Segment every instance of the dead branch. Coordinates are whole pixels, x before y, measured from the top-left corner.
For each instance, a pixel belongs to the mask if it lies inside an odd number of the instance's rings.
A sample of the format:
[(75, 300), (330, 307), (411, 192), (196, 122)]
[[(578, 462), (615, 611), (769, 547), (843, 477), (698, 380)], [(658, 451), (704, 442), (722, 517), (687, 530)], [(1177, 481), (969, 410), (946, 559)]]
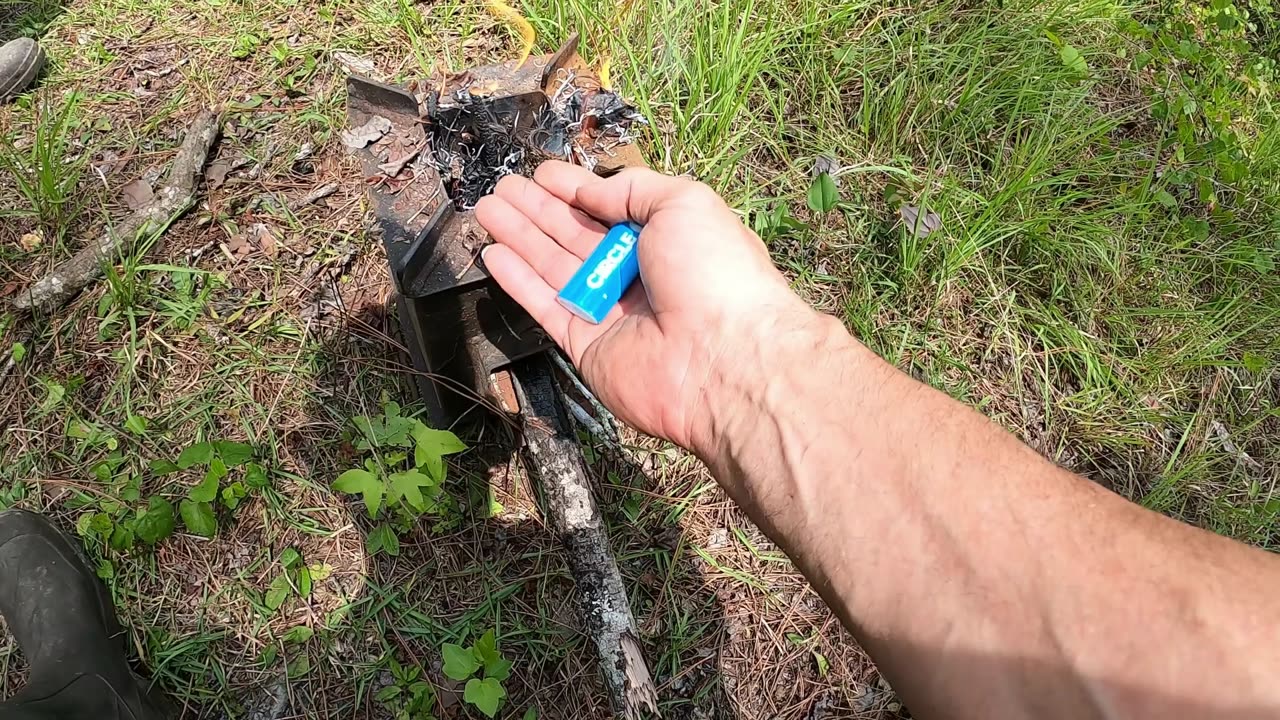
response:
[(165, 185), (156, 192), (152, 201), (140, 207), (118, 224), (106, 230), (101, 237), (82, 248), (76, 255), (33, 284), (14, 299), (13, 305), (16, 310), (42, 311), (60, 305), (75, 295), (102, 273), (103, 266), (130, 252), (138, 239), (163, 232), (173, 221), (195, 205), (197, 185), (211, 148), (220, 131), (220, 111), (208, 109), (201, 113), (190, 127), (173, 163)]
[(627, 720), (658, 716), (657, 695), (643, 652), (620, 572), (610, 549), (603, 519), (590, 487), (582, 453), (560, 402), (560, 392), (548, 360), (540, 355), (518, 362), (514, 368), (525, 427), (525, 453), (541, 487), (548, 520), (564, 545), (571, 574), (574, 579), (589, 634), (596, 645), (600, 668), (615, 714)]

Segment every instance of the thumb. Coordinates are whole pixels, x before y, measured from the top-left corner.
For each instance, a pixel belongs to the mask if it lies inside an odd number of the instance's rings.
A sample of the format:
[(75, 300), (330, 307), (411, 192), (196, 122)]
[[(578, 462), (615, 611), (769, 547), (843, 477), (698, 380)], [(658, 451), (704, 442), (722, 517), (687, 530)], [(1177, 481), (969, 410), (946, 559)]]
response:
[(574, 201), (582, 210), (605, 223), (613, 224), (630, 220), (645, 225), (657, 211), (687, 194), (694, 182), (661, 174), (647, 168), (630, 168), (608, 178), (585, 183), (577, 188)]

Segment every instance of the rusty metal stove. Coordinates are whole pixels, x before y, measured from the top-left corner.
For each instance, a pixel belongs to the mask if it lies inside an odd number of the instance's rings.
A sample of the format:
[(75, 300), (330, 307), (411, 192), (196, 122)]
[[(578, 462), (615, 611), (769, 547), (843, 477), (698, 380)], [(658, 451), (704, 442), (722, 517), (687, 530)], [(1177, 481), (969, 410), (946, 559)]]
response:
[[(490, 241), (470, 210), (458, 210), (432, 162), (415, 162), (389, 179), (384, 169), (406, 155), (433, 152), (426, 119), (432, 115), (438, 126), (466, 128), (464, 114), (482, 107), (488, 117), (518, 133), (526, 133), (568, 73), (580, 88), (599, 89), (599, 81), (577, 53), (576, 34), (555, 53), (531, 57), (518, 69), (514, 62), (478, 67), (450, 77), (420, 93), (353, 75), (348, 80), (348, 126), (357, 128), (376, 115), (388, 119), (393, 127), (386, 136), (397, 140), (382, 159), (372, 145), (355, 151), (371, 184), (369, 195), (381, 232), (396, 290), (400, 325), (417, 374), (417, 384), (432, 424), (447, 428), (479, 406), (516, 412), (518, 403), (506, 368), (514, 361), (553, 347), (542, 331), (495, 283), (479, 261), (479, 250)], [(624, 145), (592, 157), (597, 172), (604, 175), (644, 162), (634, 145)], [(434, 106), (439, 98), (452, 98), (466, 92), (469, 108)]]

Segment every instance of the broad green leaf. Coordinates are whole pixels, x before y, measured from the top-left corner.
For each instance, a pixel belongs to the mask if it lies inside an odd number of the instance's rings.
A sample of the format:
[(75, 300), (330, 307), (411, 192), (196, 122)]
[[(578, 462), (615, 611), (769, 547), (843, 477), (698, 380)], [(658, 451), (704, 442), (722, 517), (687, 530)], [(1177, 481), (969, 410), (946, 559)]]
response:
[(311, 668), (309, 655), (304, 652), (289, 661), (286, 670), (289, 679), (298, 679), (308, 674)]
[(338, 491), (349, 494), (361, 496), (371, 518), (377, 517), (386, 489), (381, 480), (371, 472), (358, 468), (345, 471), (334, 481), (333, 488)]
[(505, 679), (509, 676), (512, 663), (503, 658), (497, 648), (495, 634), (491, 628), (482, 637), (475, 641), (473, 648), (474, 653), (483, 666), (485, 677), (494, 678), (500, 681)]
[(1254, 373), (1259, 373), (1266, 369), (1269, 363), (1266, 357), (1255, 353), (1246, 351), (1243, 355), (1242, 359), (1242, 363), (1247, 370)]
[(522, 720), (537, 720), (538, 716), (538, 712), (536, 706), (530, 706), (525, 712), (522, 717)]
[(827, 173), (821, 173), (814, 178), (807, 195), (807, 202), (810, 209), (818, 213), (826, 213), (834, 209), (839, 199), (838, 192), (833, 178)]
[(150, 471), (156, 475), (165, 475), (177, 472), (182, 469), (172, 461), (164, 459), (156, 459), (150, 461), (149, 466)]
[(59, 406), (65, 397), (67, 392), (65, 386), (53, 380), (47, 379), (42, 381), (45, 389), (45, 395), (38, 408), (38, 413), (42, 415), (46, 414)]
[(270, 482), (265, 469), (256, 463), (249, 463), (246, 468), (244, 481), (247, 486), (254, 489), (264, 489), (269, 486)]
[(396, 685), (388, 685), (376, 693), (374, 697), (376, 701), (384, 703), (397, 697), (401, 694), (401, 688)]
[(1086, 75), (1088, 72), (1088, 67), (1086, 61), (1077, 49), (1070, 45), (1064, 44), (1059, 48), (1059, 55), (1062, 62), (1066, 68), (1079, 75)]
[(121, 552), (128, 550), (133, 546), (135, 535), (133, 529), (126, 525), (118, 524), (113, 530), (110, 537), (109, 544), (112, 549)]
[(289, 547), (282, 552), (279, 559), (279, 563), (285, 568), (289, 568), (301, 560), (301, 555), (296, 549)]
[(296, 644), (301, 644), (310, 640), (314, 635), (314, 630), (307, 626), (302, 625), (292, 628), (284, 634), (283, 638), (285, 642)]
[(292, 587), (284, 575), (278, 575), (272, 581), (264, 597), (264, 604), (269, 610), (274, 611), (279, 609), (292, 592)]
[(305, 566), (298, 568), (297, 573), (298, 592), (301, 597), (305, 598), (309, 598), (313, 589), (313, 584), (311, 575), (309, 569)]
[(218, 494), (220, 475), (217, 474), (210, 468), (201, 483), (191, 488), (188, 493), (188, 498), (193, 501), (199, 503), (210, 503), (216, 499)]
[(824, 677), (828, 674), (830, 667), (829, 661), (827, 659), (823, 654), (813, 650), (813, 654), (820, 676)]
[(27, 354), (27, 350), (24, 344), (20, 342), (14, 342), (10, 352), (11, 358), (14, 363), (21, 363)]
[(223, 504), (230, 510), (235, 510), (241, 502), (248, 494), (248, 490), (243, 483), (237, 481), (222, 489), (221, 496)]
[(382, 524), (370, 532), (366, 540), (366, 550), (369, 555), (374, 556), (380, 551), (394, 557), (399, 555), (400, 549), (398, 536), (388, 524)]
[(149, 499), (147, 510), (135, 519), (133, 525), (138, 538), (149, 544), (154, 545), (173, 534), (176, 524), (172, 503), (163, 498), (154, 496)]
[(452, 643), (444, 643), (442, 647), (443, 665), (443, 672), (453, 680), (461, 681), (471, 677), (480, 666), (480, 662), (470, 648), (465, 648)]
[(482, 680), (473, 678), (466, 683), (464, 694), (464, 699), (473, 705), (488, 717), (494, 718), (502, 699), (506, 697), (506, 692), (499, 681), (493, 678), (487, 678)]
[(207, 464), (213, 459), (213, 445), (208, 442), (201, 442), (184, 449), (177, 462), (177, 466), (181, 469), (187, 469), (195, 465), (202, 464)]
[(444, 479), (444, 467), (443, 456), (464, 451), (468, 448), (453, 432), (429, 428), (420, 421), (414, 420), (412, 434), (414, 442), (414, 458), (416, 466), (438, 482)]
[(140, 436), (145, 435), (148, 427), (148, 422), (146, 418), (138, 415), (130, 415), (125, 422), (125, 428), (136, 435)]
[(1166, 208), (1172, 209), (1178, 206), (1177, 199), (1171, 194), (1165, 190), (1161, 190), (1156, 193), (1154, 197), (1156, 201)]
[(214, 444), (214, 450), (227, 467), (235, 467), (245, 463), (252, 459), (254, 451), (253, 446), (245, 443), (226, 441), (219, 441)]
[(209, 502), (195, 502), (191, 500), (183, 500), (180, 505), (179, 512), (186, 527), (193, 534), (208, 538), (214, 537), (217, 529), (217, 524), (213, 509)]
[(425, 474), (417, 471), (405, 471), (391, 474), (388, 478), (392, 498), (403, 498), (408, 505), (419, 512), (424, 512), (427, 508), (421, 489), (437, 487), (438, 482)]

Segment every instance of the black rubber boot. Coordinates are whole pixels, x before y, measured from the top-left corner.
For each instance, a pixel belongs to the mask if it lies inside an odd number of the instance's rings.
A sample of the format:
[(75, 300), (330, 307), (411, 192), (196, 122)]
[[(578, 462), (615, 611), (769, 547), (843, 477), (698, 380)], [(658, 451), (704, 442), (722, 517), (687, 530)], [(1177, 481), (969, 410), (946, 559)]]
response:
[(0, 612), (28, 662), (31, 677), (23, 691), (0, 705), (0, 720), (56, 718), (60, 720), (163, 720), (165, 715), (132, 673), (124, 654), (123, 637), (109, 596), (74, 542), (40, 514), (13, 510), (0, 513)]
[(0, 46), (0, 100), (7, 100), (25, 90), (37, 78), (45, 63), (45, 56), (43, 51), (35, 41), (28, 38), (19, 38), (8, 42)]

